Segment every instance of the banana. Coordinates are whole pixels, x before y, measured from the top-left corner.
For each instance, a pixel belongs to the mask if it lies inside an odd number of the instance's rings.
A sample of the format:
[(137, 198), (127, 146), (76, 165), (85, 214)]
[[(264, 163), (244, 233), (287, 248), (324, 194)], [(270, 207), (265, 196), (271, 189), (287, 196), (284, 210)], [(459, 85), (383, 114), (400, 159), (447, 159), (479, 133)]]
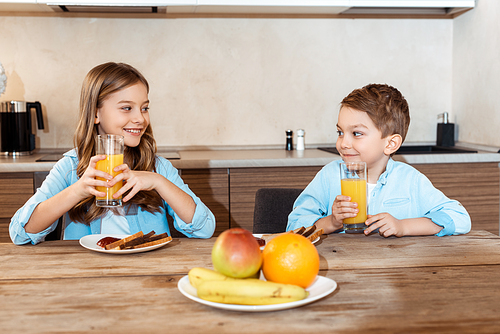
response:
[(293, 285), (276, 283), (267, 281), (263, 281), (256, 278), (238, 279), (228, 277), (211, 269), (196, 267), (190, 270), (188, 275), (191, 285), (197, 289), (198, 297), (210, 301), (231, 304), (254, 305), (264, 305), (284, 303), (301, 300), (307, 297), (309, 293), (301, 287)]
[[(188, 274), (189, 280), (191, 285), (196, 288), (203, 281), (210, 280), (214, 280), (221, 281), (230, 280), (234, 279), (218, 272), (207, 268), (195, 267), (190, 270)], [(259, 278), (260, 274), (260, 269), (256, 274), (248, 278)]]
[(226, 276), (220, 273), (210, 269), (205, 268), (195, 267), (190, 270), (188, 274), (190, 284), (197, 289), (201, 282), (206, 281), (222, 281), (231, 280), (232, 278)]
[(293, 285), (276, 283), (257, 279), (233, 279), (225, 281), (209, 280), (202, 281), (197, 288), (198, 297), (205, 300), (214, 302), (230, 304), (253, 305), (264, 305), (284, 303), (301, 300), (307, 297), (309, 293), (301, 287)]

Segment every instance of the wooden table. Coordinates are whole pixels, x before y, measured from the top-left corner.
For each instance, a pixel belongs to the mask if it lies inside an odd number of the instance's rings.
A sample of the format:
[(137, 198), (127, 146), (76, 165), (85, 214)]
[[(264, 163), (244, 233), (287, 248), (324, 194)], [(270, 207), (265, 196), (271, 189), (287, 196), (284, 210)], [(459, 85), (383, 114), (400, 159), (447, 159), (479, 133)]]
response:
[(123, 333), (304, 333), (317, 332), (359, 333), (470, 332), (500, 332), (500, 237), (484, 231), (474, 231), (465, 236), (385, 238), (375, 235), (370, 236), (341, 234), (324, 236), (316, 245), (321, 258), (320, 275), (336, 280), (338, 287), (334, 293), (316, 302), (298, 308), (274, 312), (252, 313), (229, 311), (212, 308), (189, 300), (178, 291), (177, 283), (193, 266), (212, 267), (210, 253), (214, 240), (176, 239), (166, 246), (151, 252), (126, 255), (103, 254), (85, 249), (75, 241), (59, 241), (47, 242), (34, 246), (17, 246), (5, 243), (0, 245), (0, 332)]

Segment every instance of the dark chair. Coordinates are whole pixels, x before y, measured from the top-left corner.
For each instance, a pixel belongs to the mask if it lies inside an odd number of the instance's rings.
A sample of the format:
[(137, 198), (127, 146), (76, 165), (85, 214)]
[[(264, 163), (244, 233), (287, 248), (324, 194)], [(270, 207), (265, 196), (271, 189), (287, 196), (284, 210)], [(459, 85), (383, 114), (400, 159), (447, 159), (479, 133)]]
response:
[(173, 224), (173, 219), (168, 213), (167, 215), (167, 220), (169, 227), (170, 232), (170, 236), (173, 238), (186, 238), (186, 235), (185, 235), (177, 230), (175, 228)]
[(257, 234), (272, 233), (277, 233), (284, 232), (286, 229), (288, 217), (293, 208), (293, 204), (295, 200), (304, 189), (282, 188), (261, 188), (256, 192), (255, 199), (253, 229), (253, 233)]
[(63, 238), (63, 226), (65, 221), (64, 216), (63, 216), (59, 218), (57, 226), (55, 230), (51, 232), (46, 236), (45, 241), (49, 241), (62, 240)]

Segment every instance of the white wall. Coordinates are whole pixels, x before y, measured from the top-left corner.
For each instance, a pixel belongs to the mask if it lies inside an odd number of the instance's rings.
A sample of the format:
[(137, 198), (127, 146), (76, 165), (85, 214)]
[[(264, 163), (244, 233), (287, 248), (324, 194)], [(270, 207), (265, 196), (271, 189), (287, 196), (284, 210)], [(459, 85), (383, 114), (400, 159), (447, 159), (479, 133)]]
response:
[[(121, 61), (129, 63), (141, 70), (150, 82), (151, 114), (155, 135), (160, 146), (279, 145), (284, 145), (286, 129), (305, 128), (307, 144), (333, 143), (336, 139), (335, 126), (339, 101), (352, 90), (369, 83), (387, 83), (398, 87), (406, 97), (410, 105), (412, 120), (407, 141), (434, 141), (438, 113), (452, 110), (452, 60), (453, 42), (461, 39), (453, 35), (454, 20), (382, 19), (186, 19), (100, 19), (33, 17), (0, 17), (0, 59), (8, 75), (7, 90), (0, 100), (40, 100), (44, 107), (49, 128), (38, 134), (40, 146), (46, 148), (71, 148), (76, 119), (80, 86), (85, 74), (95, 65), (108, 61)], [(460, 123), (463, 115), (456, 113)]]
[(459, 140), (467, 142), (500, 147), (500, 41), (500, 1), (482, 0), (476, 0), (476, 8), (455, 19), (453, 37), (454, 44), (453, 51), (453, 106), (456, 113), (456, 121), (459, 125)]

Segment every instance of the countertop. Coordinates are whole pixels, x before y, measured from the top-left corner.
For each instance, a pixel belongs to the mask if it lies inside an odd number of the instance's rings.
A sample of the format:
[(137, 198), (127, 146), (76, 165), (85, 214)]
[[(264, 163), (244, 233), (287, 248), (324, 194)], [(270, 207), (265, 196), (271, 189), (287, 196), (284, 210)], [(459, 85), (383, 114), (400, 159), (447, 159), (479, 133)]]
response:
[[(303, 151), (287, 151), (283, 149), (271, 148), (258, 148), (246, 149), (242, 148), (193, 150), (181, 149), (175, 151), (159, 148), (158, 154), (170, 160), (174, 167), (181, 169), (216, 168), (274, 167), (299, 166), (322, 166), (341, 157), (315, 148), (307, 148)], [(500, 155), (497, 148), (493, 148), (463, 143), (459, 146), (476, 149), (479, 153), (455, 154), (421, 154), (395, 155), (393, 159), (411, 164), (461, 163), (500, 162)], [(46, 149), (44, 150), (35, 150), (33, 155), (16, 157), (8, 156), (0, 156), (0, 172), (26, 172), (49, 171), (57, 161), (36, 161), (48, 156), (60, 155), (67, 150), (56, 149), (52, 150)]]

